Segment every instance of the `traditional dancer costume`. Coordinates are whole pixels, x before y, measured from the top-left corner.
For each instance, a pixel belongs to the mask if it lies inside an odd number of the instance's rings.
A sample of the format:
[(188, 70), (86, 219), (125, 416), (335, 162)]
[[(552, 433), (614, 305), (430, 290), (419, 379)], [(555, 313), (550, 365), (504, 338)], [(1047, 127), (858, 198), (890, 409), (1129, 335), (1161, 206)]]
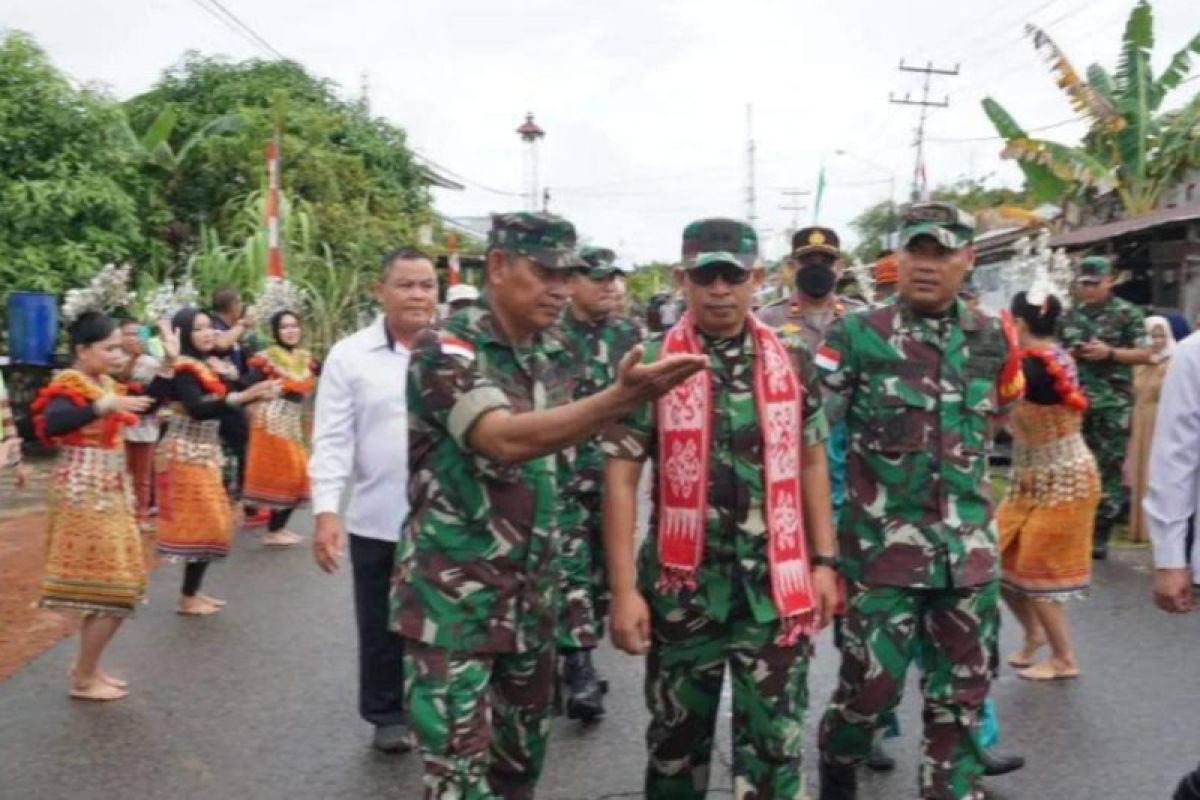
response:
[(60, 372), (39, 394), (32, 407), (35, 429), (43, 443), (58, 445), (58, 460), (52, 475), (49, 499), (49, 529), (46, 564), (39, 605), (45, 608), (71, 610), (122, 617), (130, 615), (143, 599), (147, 582), (144, 556), (134, 511), (132, 482), (126, 468), (122, 428), (138, 423), (137, 415), (120, 412), (99, 416), (95, 404), (126, 393), (126, 388), (106, 375), (95, 381), (76, 369)]
[(279, 328), (284, 316), (296, 316), (288, 312), (279, 312), (272, 317), (271, 326), (277, 343), (249, 359), (250, 383), (262, 380), (281, 380), (283, 393), (279, 398), (258, 403), (252, 410), (247, 469), (243, 498), (248, 504), (265, 506), (275, 511), (290, 511), (309, 500), (309, 483), (307, 474), (308, 452), (304, 425), (305, 404), (315, 390), (317, 367), (308, 351), (286, 345), (279, 339)]
[(1089, 403), (1080, 388), (1073, 360), (1065, 350), (1056, 347), (1025, 350), (1023, 362), (1027, 386), (1025, 396), (1016, 406), (1009, 421), (1014, 441), (1011, 482), (997, 515), (1004, 587), (1038, 599), (1060, 600), (1085, 594), (1090, 582), (1093, 519), (1101, 492), (1096, 462), (1081, 435), (1082, 420)]
[(228, 388), (220, 376), (206, 363), (191, 341), (197, 309), (186, 309), (175, 316), (173, 324), (180, 332), (181, 357), (177, 360), (172, 385), (171, 415), (156, 454), (156, 483), (159, 511), (158, 552), (169, 559), (200, 563), (223, 559), (230, 550), (232, 522), (229, 500), (222, 483), (221, 448), (218, 432), (220, 421), (225, 415), (241, 413), (226, 401)]

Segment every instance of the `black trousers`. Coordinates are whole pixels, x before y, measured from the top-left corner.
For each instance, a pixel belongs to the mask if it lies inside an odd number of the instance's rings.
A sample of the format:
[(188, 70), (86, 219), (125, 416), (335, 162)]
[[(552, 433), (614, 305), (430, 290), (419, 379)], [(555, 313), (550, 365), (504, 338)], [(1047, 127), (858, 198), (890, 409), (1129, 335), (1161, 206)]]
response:
[(389, 599), (396, 548), (396, 543), (350, 534), (349, 538), (354, 587), (356, 617), (358, 630), (360, 671), (359, 684), (360, 715), (368, 722), (378, 727), (408, 722), (404, 709), (403, 662), (404, 651), (403, 639), (389, 630)]

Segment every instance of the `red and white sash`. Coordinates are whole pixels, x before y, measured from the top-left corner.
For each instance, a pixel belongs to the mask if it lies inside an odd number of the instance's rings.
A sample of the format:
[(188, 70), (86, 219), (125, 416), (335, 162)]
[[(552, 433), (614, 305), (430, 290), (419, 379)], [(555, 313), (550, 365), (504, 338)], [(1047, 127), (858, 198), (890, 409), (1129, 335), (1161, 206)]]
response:
[[(750, 313), (746, 323), (754, 340), (753, 392), (763, 441), (763, 478), (770, 578), (773, 601), (781, 621), (781, 643), (790, 644), (817, 631), (802, 507), (801, 479), (802, 435), (801, 408), (802, 386), (792, 367), (789, 352), (770, 329)], [(704, 369), (657, 400), (659, 487), (658, 547), (661, 570), (659, 588), (671, 592), (696, 589), (696, 572), (703, 558), (711, 436), (711, 376)], [(705, 352), (689, 312), (666, 333), (659, 357)]]

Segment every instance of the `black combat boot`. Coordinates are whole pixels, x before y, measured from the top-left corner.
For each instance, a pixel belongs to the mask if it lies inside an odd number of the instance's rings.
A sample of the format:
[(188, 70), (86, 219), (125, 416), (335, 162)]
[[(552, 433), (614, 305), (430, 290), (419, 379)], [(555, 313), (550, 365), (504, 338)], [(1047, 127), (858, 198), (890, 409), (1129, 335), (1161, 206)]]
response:
[(870, 754), (864, 763), (870, 769), (874, 771), (885, 772), (894, 770), (896, 765), (896, 761), (891, 755), (887, 753), (883, 746), (882, 736), (877, 735)]
[(562, 673), (566, 691), (566, 714), (569, 719), (577, 719), (587, 723), (593, 722), (604, 715), (603, 693), (598, 681), (592, 659), (590, 650), (575, 650), (564, 653), (562, 661)]
[(991, 777), (1002, 775), (1021, 769), (1025, 764), (1025, 757), (1008, 754), (999, 754), (988, 748), (983, 751), (982, 761), (984, 768), (984, 775)]
[(851, 765), (843, 765), (827, 763), (822, 761), (819, 768), (820, 789), (819, 800), (857, 800), (857, 779), (856, 768)]
[(1200, 767), (1197, 770), (1187, 775), (1182, 779), (1173, 796), (1173, 800), (1200, 800)]

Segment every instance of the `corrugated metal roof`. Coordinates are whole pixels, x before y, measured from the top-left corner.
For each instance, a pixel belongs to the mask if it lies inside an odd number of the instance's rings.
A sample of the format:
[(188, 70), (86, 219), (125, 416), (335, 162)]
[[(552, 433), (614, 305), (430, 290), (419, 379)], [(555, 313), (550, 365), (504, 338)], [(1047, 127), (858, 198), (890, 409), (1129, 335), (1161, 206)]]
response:
[(1200, 219), (1200, 203), (1159, 210), (1133, 218), (1091, 227), (1060, 233), (1052, 237), (1050, 243), (1052, 247), (1066, 247), (1086, 245), (1165, 225)]

